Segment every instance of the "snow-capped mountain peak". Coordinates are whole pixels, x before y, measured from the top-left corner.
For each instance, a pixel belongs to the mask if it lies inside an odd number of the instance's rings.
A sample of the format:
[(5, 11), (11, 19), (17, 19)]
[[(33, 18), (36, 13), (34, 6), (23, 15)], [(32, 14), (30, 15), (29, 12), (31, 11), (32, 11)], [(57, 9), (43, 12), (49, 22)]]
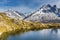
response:
[(22, 13), (18, 13), (20, 12), (10, 9), (7, 11), (6, 12), (7, 16), (12, 18), (23, 19), (24, 18), (24, 14)]
[[(36, 21), (43, 22), (50, 22), (51, 21), (55, 22), (55, 19), (56, 20), (60, 20), (60, 16), (59, 18), (60, 15), (58, 11), (58, 7), (57, 9), (56, 5), (51, 6), (50, 4), (46, 5), (43, 5), (40, 9), (36, 11), (24, 18), (24, 20)], [(53, 20), (54, 20), (54, 21), (53, 21)]]

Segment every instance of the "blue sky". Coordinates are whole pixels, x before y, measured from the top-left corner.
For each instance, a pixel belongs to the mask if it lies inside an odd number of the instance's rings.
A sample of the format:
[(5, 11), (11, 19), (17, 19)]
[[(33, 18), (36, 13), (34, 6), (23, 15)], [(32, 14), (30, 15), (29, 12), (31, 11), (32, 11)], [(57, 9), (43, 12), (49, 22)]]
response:
[(16, 10), (23, 13), (31, 13), (35, 11), (41, 7), (42, 5), (49, 4), (53, 5), (56, 4), (59, 8), (60, 6), (60, 0), (0, 0), (0, 11), (2, 12), (3, 11), (7, 11), (5, 10), (11, 9)]

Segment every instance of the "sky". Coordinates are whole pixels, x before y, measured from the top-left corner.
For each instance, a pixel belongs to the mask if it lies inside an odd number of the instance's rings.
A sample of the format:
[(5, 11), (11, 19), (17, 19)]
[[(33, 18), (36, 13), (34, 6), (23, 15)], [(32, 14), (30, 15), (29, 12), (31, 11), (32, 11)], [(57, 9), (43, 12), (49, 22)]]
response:
[(47, 4), (56, 5), (58, 5), (56, 6), (60, 8), (60, 0), (0, 0), (0, 12), (3, 12), (8, 10), (9, 9), (15, 10), (20, 12), (23, 13), (31, 13), (37, 10), (42, 6)]

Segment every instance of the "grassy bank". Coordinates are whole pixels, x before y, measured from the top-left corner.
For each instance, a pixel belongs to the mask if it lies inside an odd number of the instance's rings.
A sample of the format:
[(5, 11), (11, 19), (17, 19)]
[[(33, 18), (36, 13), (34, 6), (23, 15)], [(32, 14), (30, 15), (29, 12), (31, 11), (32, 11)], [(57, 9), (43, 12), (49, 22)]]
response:
[[(10, 31), (8, 28), (9, 31), (3, 32), (1, 36), (1, 40), (5, 40), (9, 35), (15, 35), (15, 34), (24, 32), (29, 31), (40, 30), (45, 29), (56, 28), (54, 29), (59, 28), (60, 28), (59, 24), (58, 26), (59, 23), (57, 24), (52, 25), (54, 24), (44, 24), (39, 26), (38, 24), (35, 25), (34, 23), (33, 26), (29, 27), (31, 26), (21, 27)], [(4, 30), (3, 28), (2, 30)], [(56, 26), (55, 27), (55, 25), (56, 25)]]
[(7, 36), (8, 38), (8, 35), (15, 35), (13, 34), (24, 32), (32, 30), (32, 31), (35, 30), (47, 29), (54, 28), (60, 28), (60, 23), (46, 23), (34, 22), (21, 20), (17, 19), (19, 20), (15, 19), (12, 18), (8, 17), (7, 17), (5, 13), (0, 13), (0, 38), (1, 40), (5, 40)]

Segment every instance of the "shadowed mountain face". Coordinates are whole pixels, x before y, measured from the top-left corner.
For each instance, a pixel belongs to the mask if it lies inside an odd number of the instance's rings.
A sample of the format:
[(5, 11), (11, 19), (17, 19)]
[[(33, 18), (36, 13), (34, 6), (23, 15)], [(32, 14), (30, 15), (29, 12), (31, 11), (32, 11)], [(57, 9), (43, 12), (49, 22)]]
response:
[(58, 9), (56, 5), (50, 6), (52, 5), (47, 4), (49, 5), (44, 5), (38, 10), (29, 15), (24, 18), (24, 20), (29, 20), (35, 22), (35, 21), (42, 22), (59, 22), (60, 20), (60, 13), (59, 9), (60, 11), (59, 7)]

